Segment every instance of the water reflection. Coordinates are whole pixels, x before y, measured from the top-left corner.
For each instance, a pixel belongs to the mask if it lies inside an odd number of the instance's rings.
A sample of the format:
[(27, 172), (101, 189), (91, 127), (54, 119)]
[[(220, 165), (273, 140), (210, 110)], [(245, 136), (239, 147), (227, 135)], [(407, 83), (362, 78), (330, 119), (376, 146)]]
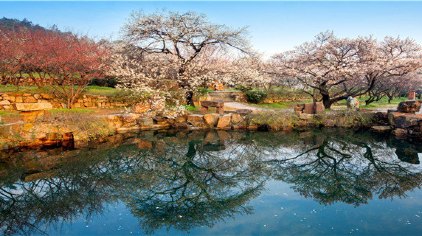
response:
[[(355, 205), (365, 204), (376, 195), (380, 198), (404, 197), (407, 191), (420, 186), (422, 182), (422, 175), (420, 165), (414, 165), (414, 159), (409, 159), (406, 150), (411, 150), (418, 153), (413, 145), (391, 148), (389, 142), (380, 142), (373, 138), (350, 132), (346, 135), (340, 136), (330, 133), (322, 133), (317, 136), (310, 136), (310, 142), (302, 146), (294, 148), (292, 152), (283, 157), (268, 161), (274, 169), (275, 178), (292, 184), (294, 190), (306, 197), (310, 197), (324, 204), (330, 204), (337, 201)], [(397, 158), (396, 154), (402, 154)], [(411, 163), (402, 162), (407, 160)]]
[(307, 198), (311, 198), (323, 204), (339, 202), (355, 205), (365, 204), (374, 197), (381, 198), (405, 197), (407, 192), (421, 185), (422, 172), (417, 154), (421, 148), (414, 144), (378, 136), (350, 131), (327, 130), (298, 133), (251, 133), (216, 131), (209, 132), (145, 133), (134, 136), (121, 135), (90, 148), (70, 151), (50, 150), (0, 154), (2, 162), (0, 166), (0, 228), (4, 234), (28, 234), (47, 231), (50, 227), (107, 210), (107, 204), (119, 201), (124, 203), (139, 220), (141, 229), (148, 234), (162, 228), (173, 228), (184, 232), (199, 226), (212, 227), (215, 223), (240, 214), (252, 214), (253, 210), (248, 203), (262, 193), (266, 182), (273, 179), (289, 183), (294, 190)]

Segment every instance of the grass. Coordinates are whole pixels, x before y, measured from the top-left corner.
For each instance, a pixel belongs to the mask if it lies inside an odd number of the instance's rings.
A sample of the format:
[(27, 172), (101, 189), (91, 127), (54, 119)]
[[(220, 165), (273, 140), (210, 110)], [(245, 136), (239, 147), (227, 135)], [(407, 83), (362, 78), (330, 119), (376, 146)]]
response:
[[(365, 105), (365, 100), (368, 98), (365, 96), (361, 96), (363, 97), (359, 97), (360, 104), (360, 108), (370, 109), (383, 108), (381, 107), (395, 106), (401, 102), (407, 100), (407, 98), (405, 97), (397, 97), (392, 100), (391, 103), (388, 103), (388, 98), (385, 97), (380, 100), (369, 104), (370, 105)], [(290, 101), (274, 103), (249, 104), (249, 105), (261, 108), (271, 109), (275, 110), (282, 109), (288, 109), (293, 107), (297, 104), (302, 103), (310, 103), (313, 101), (310, 99), (306, 100), (296, 101)], [(346, 106), (346, 100), (342, 100), (333, 105), (337, 106)]]
[(18, 111), (10, 111), (0, 110), (0, 124), (10, 123), (11, 122), (15, 122), (19, 120), (20, 116)]
[(60, 114), (58, 113), (67, 114), (85, 114), (92, 113), (96, 112), (92, 109), (82, 108), (74, 108), (70, 109), (62, 108), (58, 108), (56, 109), (52, 109), (48, 111), (52, 114)]
[(22, 94), (25, 93), (45, 93), (48, 91), (47, 88), (39, 88), (36, 86), (23, 86), (5, 85), (0, 85), (0, 92), (5, 92), (3, 93), (10, 92)]
[(291, 103), (290, 105), (288, 102), (282, 102), (278, 103), (262, 104), (253, 104), (253, 106), (264, 108), (273, 109), (285, 109), (290, 108)]
[(0, 110), (0, 116), (5, 116), (3, 117), (8, 116), (19, 116), (19, 112), (17, 111), (12, 111)]
[(112, 96), (119, 92), (119, 90), (115, 88), (108, 87), (94, 86), (87, 86), (87, 87), (84, 92), (84, 94), (94, 95), (111, 96)]
[(257, 113), (250, 115), (249, 120), (250, 124), (261, 125), (268, 125), (273, 131), (287, 130), (291, 129), (296, 123), (298, 119), (296, 116), (291, 113), (287, 113), (282, 111), (266, 111)]
[[(368, 98), (365, 96), (363, 96), (359, 98), (361, 108), (365, 108), (369, 109), (374, 108), (378, 108), (388, 106), (393, 106), (398, 104), (403, 101), (405, 101), (408, 99), (405, 97), (397, 97), (392, 100), (391, 103), (388, 103), (388, 98), (385, 97), (378, 101), (368, 104), (370, 105), (365, 105), (365, 100)], [(295, 105), (301, 103), (310, 103), (313, 101), (310, 99), (306, 100), (298, 101), (292, 101), (273, 103), (265, 104), (267, 103), (255, 104), (250, 104), (250, 105), (263, 108), (272, 109), (286, 109), (291, 108)], [(339, 106), (346, 106), (346, 100), (342, 100), (334, 105)]]
[[(30, 94), (39, 93), (48, 93), (52, 91), (47, 87), (44, 87), (40, 88), (36, 86), (24, 86), (4, 85), (0, 85), (0, 92), (5, 92), (3, 93), (9, 92), (21, 94), (26, 93), (32, 93)], [(121, 92), (120, 90), (113, 88), (109, 87), (93, 86), (87, 86), (84, 91), (83, 94), (92, 95), (113, 96)]]
[(274, 103), (267, 103), (253, 104), (249, 104), (249, 105), (262, 108), (273, 109), (286, 109), (294, 107), (296, 104), (303, 103), (310, 103), (313, 101), (311, 100), (305, 100), (301, 101), (290, 101)]
[[(403, 101), (409, 100), (406, 98), (408, 97), (396, 97), (390, 102), (392, 103), (388, 103), (388, 99), (387, 97), (383, 97), (381, 100), (373, 102), (368, 105), (365, 105), (365, 100), (369, 97), (365, 96), (362, 96), (358, 98), (358, 99), (360, 103), (360, 107), (363, 108), (375, 108), (387, 106), (396, 105)], [(337, 101), (336, 105), (342, 105), (346, 106), (347, 101), (345, 100), (343, 100), (338, 102)]]
[(184, 106), (187, 111), (198, 111), (198, 107), (197, 107), (190, 105), (186, 105)]

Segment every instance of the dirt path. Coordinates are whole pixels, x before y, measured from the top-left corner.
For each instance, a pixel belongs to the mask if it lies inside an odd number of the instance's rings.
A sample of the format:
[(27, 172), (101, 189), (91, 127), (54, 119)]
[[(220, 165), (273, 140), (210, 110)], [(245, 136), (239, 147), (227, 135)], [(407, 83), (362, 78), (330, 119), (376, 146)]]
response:
[(268, 111), (273, 109), (261, 108), (255, 107), (247, 104), (236, 102), (225, 102), (224, 105), (224, 110), (227, 111), (235, 111), (241, 109), (245, 109), (250, 110), (253, 112), (264, 111)]

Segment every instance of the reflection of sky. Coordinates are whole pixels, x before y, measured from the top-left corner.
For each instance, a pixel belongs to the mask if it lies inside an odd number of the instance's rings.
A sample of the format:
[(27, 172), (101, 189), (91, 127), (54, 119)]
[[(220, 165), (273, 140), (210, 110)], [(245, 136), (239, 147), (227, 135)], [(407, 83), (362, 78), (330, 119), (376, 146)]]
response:
[[(266, 190), (249, 204), (254, 208), (253, 215), (238, 215), (220, 222), (210, 228), (205, 226), (192, 229), (189, 235), (246, 235), (259, 234), (296, 235), (359, 234), (374, 234), (417, 235), (422, 229), (422, 190), (411, 191), (406, 199), (386, 199), (380, 200), (375, 197), (367, 204), (356, 207), (342, 203), (337, 203), (326, 206), (321, 205), (311, 199), (306, 199), (293, 191), (288, 184), (276, 181), (269, 181), (266, 186)], [(137, 220), (121, 202), (108, 205), (103, 215), (95, 215), (90, 218), (80, 217), (71, 224), (64, 224), (48, 231), (52, 235), (121, 235), (142, 234)], [(162, 229), (154, 233), (158, 235), (185, 235), (184, 232)]]

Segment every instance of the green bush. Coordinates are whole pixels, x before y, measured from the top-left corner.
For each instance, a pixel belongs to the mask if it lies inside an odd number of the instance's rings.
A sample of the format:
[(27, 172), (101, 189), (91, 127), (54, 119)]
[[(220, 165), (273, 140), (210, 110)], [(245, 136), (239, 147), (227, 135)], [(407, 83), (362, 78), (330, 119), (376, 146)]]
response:
[(197, 107), (189, 105), (184, 105), (185, 109), (188, 111), (196, 111), (199, 109)]
[(209, 94), (207, 93), (215, 91), (206, 87), (199, 87), (196, 92), (199, 93), (197, 94), (202, 96), (203, 95)]
[(132, 105), (142, 101), (145, 101), (153, 95), (148, 92), (133, 91), (129, 90), (119, 89), (113, 89), (116, 90), (113, 94), (109, 95), (108, 97), (111, 102), (120, 102), (125, 103), (128, 105)]
[(236, 85), (234, 89), (237, 90), (244, 92), (248, 92), (247, 91), (252, 89), (251, 87), (242, 85)]
[(251, 103), (259, 103), (263, 101), (266, 98), (267, 94), (265, 91), (259, 90), (248, 90), (250, 91), (246, 91), (245, 94), (247, 98), (247, 101)]

